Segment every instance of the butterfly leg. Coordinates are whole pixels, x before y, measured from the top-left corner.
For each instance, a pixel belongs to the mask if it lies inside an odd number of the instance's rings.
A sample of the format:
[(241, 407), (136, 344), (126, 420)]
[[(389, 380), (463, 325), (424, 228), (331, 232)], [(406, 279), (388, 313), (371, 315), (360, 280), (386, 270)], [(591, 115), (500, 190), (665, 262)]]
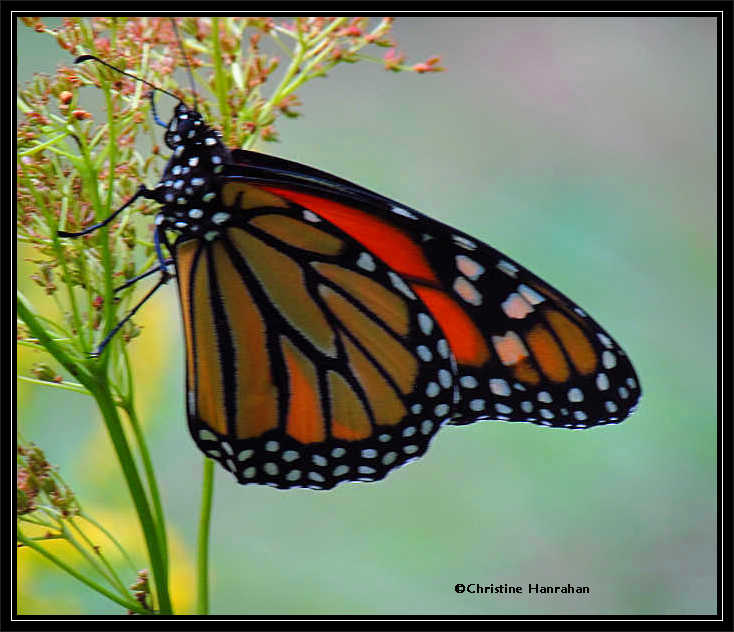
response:
[(170, 265), (173, 264), (173, 259), (168, 258), (156, 266), (139, 275), (135, 276), (113, 290), (116, 293), (121, 291), (135, 284), (139, 281), (149, 276), (165, 269)]
[(92, 357), (99, 357), (109, 342), (127, 321), (131, 319), (140, 308), (155, 292), (172, 277), (164, 267), (161, 277), (153, 288), (140, 300), (136, 306), (132, 308), (124, 318), (120, 320), (91, 354)]
[(125, 317), (118, 322), (91, 354), (92, 357), (98, 357), (102, 352), (108, 343), (127, 321), (131, 319), (135, 314), (153, 295), (160, 287), (168, 282), (174, 276), (168, 271), (168, 267), (173, 261), (170, 259), (164, 259), (162, 253), (161, 238), (170, 251), (170, 245), (163, 231), (156, 230), (154, 234), (154, 240), (155, 246), (159, 259), (159, 265), (130, 280), (115, 290), (115, 292), (119, 291), (152, 274), (159, 272), (162, 274), (156, 284), (128, 313)]
[[(134, 308), (120, 321), (114, 327), (91, 354), (92, 357), (98, 357), (112, 338), (120, 329), (160, 287), (166, 283), (173, 276), (168, 272), (167, 267), (172, 261), (164, 257), (161, 246), (159, 231), (155, 231), (154, 242), (159, 265), (152, 269), (130, 280), (115, 290), (117, 292), (156, 272), (161, 272), (161, 276), (158, 282)], [(155, 192), (141, 185), (136, 193), (118, 209), (103, 221), (78, 232), (57, 231), (58, 236), (62, 237), (77, 238), (91, 233), (105, 226), (115, 219), (120, 213), (140, 198), (156, 200), (157, 196)], [(163, 234), (164, 245), (171, 247)]]
[(78, 232), (57, 231), (57, 236), (62, 237), (75, 238), (89, 234), (105, 226), (115, 219), (121, 212), (127, 208), (138, 199), (141, 198), (156, 200), (157, 198), (155, 192), (147, 188), (141, 184), (138, 191), (124, 204), (103, 221)]

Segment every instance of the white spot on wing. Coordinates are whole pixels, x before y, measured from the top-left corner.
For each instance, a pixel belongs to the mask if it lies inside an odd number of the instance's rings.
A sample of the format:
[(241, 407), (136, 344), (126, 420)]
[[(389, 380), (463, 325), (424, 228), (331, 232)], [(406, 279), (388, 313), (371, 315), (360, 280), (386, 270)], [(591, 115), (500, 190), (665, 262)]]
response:
[(449, 412), (449, 406), (445, 404), (439, 404), (439, 405), (435, 407), (434, 412), (437, 416), (441, 417), (445, 415)]
[(583, 401), (584, 397), (582, 392), (579, 388), (573, 387), (568, 392), (568, 400), (571, 402), (579, 402)]
[(425, 362), (430, 362), (433, 358), (431, 351), (424, 345), (419, 345), (416, 350), (419, 357)]
[(450, 372), (444, 369), (440, 369), (438, 374), (438, 378), (440, 383), (443, 388), (449, 388), (452, 384), (453, 380)]
[(477, 246), (474, 242), (468, 239), (458, 235), (453, 235), (453, 239), (456, 244), (467, 249), (471, 250), (475, 250)]
[(484, 273), (485, 269), (483, 266), (474, 260), (464, 254), (456, 256), (456, 263), (459, 270), (468, 278), (475, 281)]
[(417, 319), (418, 317), (418, 322), (421, 330), (425, 335), (429, 335), (431, 333), (433, 326), (433, 322), (429, 316), (423, 313), (419, 313)]
[(501, 306), (506, 315), (511, 318), (520, 319), (525, 318), (530, 313), (534, 311), (533, 307), (519, 294), (513, 291), (501, 304)]
[(526, 301), (532, 305), (538, 304), (544, 301), (545, 299), (543, 296), (531, 288), (524, 284), (521, 284), (518, 286), (518, 290), (522, 296)]
[(477, 290), (466, 278), (459, 276), (454, 282), (453, 287), (454, 291), (466, 302), (472, 305), (478, 306), (482, 304), (482, 296)]
[(437, 344), (436, 348), (440, 356), (445, 359), (449, 357), (449, 345), (445, 339), (440, 339)]
[(371, 255), (363, 251), (357, 259), (357, 265), (363, 269), (370, 272), (376, 270), (376, 265), (374, 260)]
[(611, 369), (616, 366), (616, 358), (612, 352), (608, 350), (605, 350), (602, 355), (602, 360), (603, 366), (607, 369)]
[(417, 219), (417, 216), (412, 213), (406, 209), (402, 208), (398, 206), (394, 206), (390, 209), (395, 213), (411, 219)]
[(504, 379), (494, 378), (489, 380), (490, 389), (495, 395), (502, 396), (509, 396), (511, 392), (510, 387)]
[(460, 378), (460, 382), (463, 387), (470, 389), (475, 388), (479, 385), (475, 377), (467, 375)]
[(517, 274), (519, 270), (516, 266), (504, 260), (502, 260), (496, 264), (496, 267), (509, 276), (516, 278)]
[(402, 293), (409, 298), (414, 299), (416, 298), (415, 295), (405, 282), (395, 273), (389, 270), (388, 275), (394, 287)]

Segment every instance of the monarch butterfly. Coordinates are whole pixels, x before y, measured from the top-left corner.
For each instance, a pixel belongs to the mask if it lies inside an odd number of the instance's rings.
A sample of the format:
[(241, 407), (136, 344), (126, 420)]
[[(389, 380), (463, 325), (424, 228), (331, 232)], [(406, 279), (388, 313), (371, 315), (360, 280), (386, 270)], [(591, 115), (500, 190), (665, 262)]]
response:
[[(59, 232), (66, 238), (86, 234), (107, 223), (140, 197), (160, 203), (154, 235), (161, 279), (138, 306), (169, 278), (167, 264), (174, 263), (185, 333), (188, 429), (199, 448), (234, 475), (238, 483), (328, 489), (346, 481), (378, 481), (396, 468), (423, 455), (442, 425), (463, 425), (486, 419), (530, 422), (552, 427), (583, 428), (622, 421), (635, 409), (641, 393), (636, 373), (622, 348), (580, 307), (516, 262), (483, 242), (406, 206), (333, 175), (288, 160), (226, 147), (197, 110), (180, 100), (166, 126), (164, 140), (172, 155), (156, 188), (143, 187), (104, 222), (79, 233)], [(96, 57), (84, 54), (76, 63), (91, 59), (110, 66)]]

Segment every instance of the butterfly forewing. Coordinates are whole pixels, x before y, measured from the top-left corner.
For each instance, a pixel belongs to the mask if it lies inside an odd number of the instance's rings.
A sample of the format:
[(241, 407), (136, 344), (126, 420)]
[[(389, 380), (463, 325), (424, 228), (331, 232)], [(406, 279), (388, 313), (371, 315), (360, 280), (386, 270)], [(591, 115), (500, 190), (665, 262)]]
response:
[(267, 187), (298, 203), (346, 231), (397, 274), (423, 302), (449, 346), (458, 366), (456, 377), (461, 395), (454, 412), (454, 424), (470, 423), (480, 419), (522, 421), (569, 428), (582, 428), (620, 421), (627, 417), (639, 399), (640, 391), (634, 370), (621, 347), (577, 305), (514, 261), (484, 243), (396, 203), (340, 193), (341, 202), (307, 192)]

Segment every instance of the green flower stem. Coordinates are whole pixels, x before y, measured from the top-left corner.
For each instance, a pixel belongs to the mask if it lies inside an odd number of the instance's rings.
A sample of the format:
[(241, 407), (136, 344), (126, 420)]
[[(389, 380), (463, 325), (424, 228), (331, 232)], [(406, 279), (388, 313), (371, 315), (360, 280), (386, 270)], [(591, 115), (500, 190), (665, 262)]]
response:
[(17, 310), (20, 317), (28, 327), (31, 333), (48, 352), (89, 390), (92, 390), (86, 385), (92, 381), (92, 376), (83, 366), (74, 359), (68, 355), (65, 349), (51, 338), (36, 316), (30, 304), (22, 294), (18, 292), (17, 301)]
[(219, 28), (220, 20), (216, 17), (212, 17), (212, 22), (211, 33), (213, 49), (212, 59), (214, 66), (214, 91), (217, 98), (220, 112), (220, 120), (224, 121), (225, 129), (224, 128), (225, 138), (229, 135), (231, 118), (227, 101), (227, 86), (223, 68), (221, 48), (219, 36)]
[(126, 412), (136, 440), (143, 464), (155, 516), (155, 523), (163, 563), (164, 581), (167, 585), (169, 568), (168, 550), (165, 519), (159, 491), (153, 465), (135, 409), (131, 406), (124, 405), (123, 408)]
[[(21, 381), (32, 384), (47, 386), (86, 395), (90, 395), (89, 391), (84, 386), (80, 384), (69, 382), (62, 382), (58, 383), (45, 381), (24, 376), (18, 374), (17, 378)], [(43, 347), (36, 347), (39, 349), (43, 349)]]
[[(105, 325), (105, 334), (115, 326), (117, 318), (115, 313), (113, 279), (113, 268), (109, 240), (109, 225), (101, 228), (102, 254), (102, 259), (104, 271), (105, 293), (104, 307)], [(115, 188), (114, 186), (115, 170), (117, 163), (117, 127), (115, 121), (115, 112), (111, 92), (107, 85), (104, 91), (108, 115), (109, 135), (109, 144), (108, 183), (107, 198), (102, 219), (106, 218), (111, 207)], [(97, 187), (93, 186), (95, 200), (99, 201)], [(103, 357), (102, 361), (106, 366), (106, 361)], [(109, 352), (105, 356), (109, 359)], [(101, 217), (97, 216), (98, 222)]]
[(18, 154), (18, 157), (21, 158), (34, 155), (39, 152), (55, 144), (69, 135), (69, 132), (65, 132), (43, 143), (36, 145), (32, 148)]
[(106, 381), (101, 378), (91, 389), (104, 418), (108, 431), (124, 473), (127, 484), (140, 521), (149, 555), (158, 601), (160, 614), (173, 614), (168, 590), (167, 573), (162, 552), (158, 533), (142, 483), (135, 465), (134, 459), (122, 428), (121, 422)]
[(205, 457), (203, 465), (202, 497), (200, 513), (198, 538), (197, 573), (197, 614), (209, 614), (208, 560), (209, 535), (213, 492), (213, 479), (214, 461)]
[(89, 587), (125, 608), (140, 614), (150, 614), (150, 612), (142, 607), (139, 603), (131, 600), (123, 599), (103, 586), (85, 576), (40, 545), (32, 538), (27, 537), (19, 529), (17, 532), (17, 538), (23, 545), (27, 546), (37, 552), (62, 569)]

